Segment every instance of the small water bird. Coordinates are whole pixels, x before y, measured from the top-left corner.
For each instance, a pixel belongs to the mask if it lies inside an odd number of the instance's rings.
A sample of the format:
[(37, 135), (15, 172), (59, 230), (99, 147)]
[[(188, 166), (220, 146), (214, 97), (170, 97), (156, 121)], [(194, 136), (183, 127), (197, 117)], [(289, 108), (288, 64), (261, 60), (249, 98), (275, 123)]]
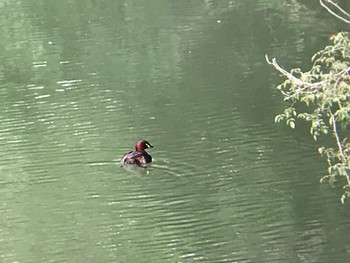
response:
[(153, 148), (153, 147), (148, 141), (144, 140), (139, 140), (141, 141), (138, 141), (135, 147), (135, 150), (129, 152), (122, 157), (121, 162), (123, 165), (128, 164), (135, 164), (139, 166), (144, 166), (147, 164), (152, 162), (152, 157), (144, 150), (148, 148)]

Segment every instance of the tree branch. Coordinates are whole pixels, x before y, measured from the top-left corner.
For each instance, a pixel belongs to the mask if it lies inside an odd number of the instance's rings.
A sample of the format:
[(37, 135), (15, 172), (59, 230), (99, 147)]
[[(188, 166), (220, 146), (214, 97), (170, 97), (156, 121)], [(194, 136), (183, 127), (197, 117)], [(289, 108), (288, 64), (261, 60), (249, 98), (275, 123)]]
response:
[(334, 85), (335, 89), (336, 88), (341, 80), (341, 78), (345, 75), (349, 73), (350, 69), (350, 67), (348, 68), (347, 68), (338, 73), (337, 75), (340, 75), (338, 79), (336, 81)]
[[(337, 18), (341, 20), (346, 23), (350, 24), (350, 20), (347, 19), (337, 14), (321, 0), (319, 1), (321, 5), (321, 6), (325, 8), (328, 12)], [(344, 15), (350, 18), (350, 17), (349, 13), (348, 13), (331, 0), (324, 0), (328, 3), (336, 8), (336, 10), (337, 10)]]
[[(268, 64), (272, 65), (273, 67), (283, 75), (287, 77), (288, 79), (292, 81), (297, 85), (302, 87), (303, 86), (305, 88), (301, 88), (305, 94), (309, 93), (310, 94), (316, 92), (317, 90), (327, 84), (323, 81), (321, 82), (311, 83), (303, 81), (281, 67), (277, 62), (276, 58), (272, 58), (272, 60), (270, 61), (266, 53), (265, 58)], [(307, 89), (314, 89), (310, 91), (304, 91)], [(289, 95), (284, 92), (283, 94), (287, 96)]]
[[(348, 165), (348, 161), (347, 157), (344, 152), (340, 138), (338, 134), (337, 128), (336, 121), (334, 114), (330, 111), (329, 112), (331, 116), (332, 124), (333, 128), (333, 132), (335, 137), (341, 159), (342, 163), (347, 166)], [(350, 186), (350, 179), (348, 174), (346, 170), (345, 171), (345, 175), (347, 182), (348, 186)]]

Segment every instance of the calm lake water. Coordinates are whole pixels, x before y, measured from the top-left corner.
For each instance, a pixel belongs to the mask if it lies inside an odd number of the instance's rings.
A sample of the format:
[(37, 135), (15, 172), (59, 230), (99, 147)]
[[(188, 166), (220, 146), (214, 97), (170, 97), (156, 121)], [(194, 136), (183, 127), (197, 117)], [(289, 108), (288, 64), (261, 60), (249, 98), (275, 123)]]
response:
[[(325, 161), (319, 157), (316, 150), (319, 146), (310, 136), (306, 125), (300, 124), (295, 131), (274, 123), (274, 116), (283, 110), (284, 104), (275, 87), (283, 80), (265, 61), (265, 54), (275, 57), (288, 69), (294, 67), (308, 68), (313, 54), (327, 44), (329, 36), (345, 27), (319, 6), (318, 1), (276, 0), (188, 1), (152, 0), (148, 1), (18, 0), (12, 1), (2, 0), (0, 4), (1, 37), (0, 66), (0, 174), (0, 262), (6, 262), (245, 262), (347, 262), (350, 255), (350, 206), (340, 202), (342, 191), (341, 185), (320, 184), (319, 180), (326, 172)], [(132, 148), (140, 137), (149, 140), (155, 147), (149, 150), (155, 161), (150, 168), (141, 171), (128, 171), (119, 165), (120, 157)]]

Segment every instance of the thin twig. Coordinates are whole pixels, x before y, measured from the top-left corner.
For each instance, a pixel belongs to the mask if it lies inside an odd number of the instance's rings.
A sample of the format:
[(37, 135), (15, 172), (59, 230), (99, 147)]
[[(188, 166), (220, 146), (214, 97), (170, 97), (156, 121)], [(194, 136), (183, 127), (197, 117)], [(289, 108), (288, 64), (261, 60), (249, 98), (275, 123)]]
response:
[[(319, 1), (321, 5), (322, 6), (331, 14), (337, 18), (341, 20), (346, 23), (350, 24), (350, 20), (347, 19), (337, 14), (332, 10), (325, 4), (324, 4), (322, 0)], [(334, 2), (330, 0), (325, 0), (332, 5), (342, 13), (347, 16), (350, 17), (350, 15), (344, 10), (335, 3)]]
[(337, 87), (340, 81), (343, 76), (349, 73), (350, 69), (350, 67), (348, 68), (347, 68), (338, 73), (337, 75), (340, 75), (338, 79), (336, 81), (334, 85), (335, 89)]
[(350, 14), (348, 13), (337, 4), (335, 3), (331, 0), (327, 0), (327, 2), (334, 6), (342, 13), (348, 17), (350, 17)]
[[(342, 161), (343, 164), (347, 166), (348, 162), (346, 155), (345, 156), (344, 151), (338, 134), (336, 122), (334, 114), (330, 111), (329, 112), (331, 116), (332, 121), (333, 131), (337, 144)], [(345, 175), (347, 182), (347, 183), (350, 187), (350, 179), (348, 173), (345, 171), (346, 174)]]
[(297, 85), (302, 86), (304, 86), (308, 88), (313, 88), (317, 87), (322, 86), (326, 83), (325, 82), (321, 82), (311, 83), (303, 81), (287, 71), (282, 68), (277, 62), (276, 58), (274, 58), (270, 61), (267, 55), (266, 53), (265, 58), (268, 64), (272, 65), (274, 68), (285, 76), (292, 81), (294, 81)]

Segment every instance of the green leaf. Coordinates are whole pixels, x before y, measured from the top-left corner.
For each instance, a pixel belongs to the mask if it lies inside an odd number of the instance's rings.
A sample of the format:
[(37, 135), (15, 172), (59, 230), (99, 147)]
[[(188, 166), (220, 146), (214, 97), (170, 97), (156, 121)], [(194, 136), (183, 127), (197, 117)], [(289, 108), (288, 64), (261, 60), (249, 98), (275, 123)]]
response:
[[(324, 138), (326, 139), (321, 141), (326, 145), (337, 145), (340, 137), (343, 147), (343, 152), (348, 161), (339, 152), (338, 147), (333, 148), (320, 145), (318, 152), (327, 159), (329, 170), (329, 174), (321, 179), (326, 179), (331, 183), (335, 181), (339, 176), (347, 176), (350, 171), (350, 144), (342, 139), (349, 133), (350, 121), (350, 76), (349, 72), (350, 64), (350, 34), (346, 32), (341, 32), (332, 38), (333, 44), (326, 46), (312, 57), (313, 64), (310, 70), (306, 71), (296, 68), (289, 71), (289, 74), (283, 74), (287, 79), (277, 87), (282, 93), (284, 101), (288, 97), (288, 102), (282, 114), (275, 116), (275, 123), (285, 120), (287, 125), (293, 129), (296, 127), (295, 118), (303, 119), (309, 124), (310, 134), (316, 142), (322, 132)], [(346, 188), (341, 200), (344, 204), (346, 198), (350, 198), (350, 183), (346, 182)], [(281, 67), (274, 67), (281, 72), (285, 70)]]
[(345, 202), (346, 196), (344, 193), (341, 198), (341, 203), (344, 204)]
[(279, 123), (282, 119), (283, 121), (283, 117), (280, 113), (280, 115), (276, 115), (275, 118), (274, 122), (275, 120), (275, 123)]
[(292, 121), (291, 122), (290, 120), (289, 125), (293, 130), (295, 127), (295, 123)]

